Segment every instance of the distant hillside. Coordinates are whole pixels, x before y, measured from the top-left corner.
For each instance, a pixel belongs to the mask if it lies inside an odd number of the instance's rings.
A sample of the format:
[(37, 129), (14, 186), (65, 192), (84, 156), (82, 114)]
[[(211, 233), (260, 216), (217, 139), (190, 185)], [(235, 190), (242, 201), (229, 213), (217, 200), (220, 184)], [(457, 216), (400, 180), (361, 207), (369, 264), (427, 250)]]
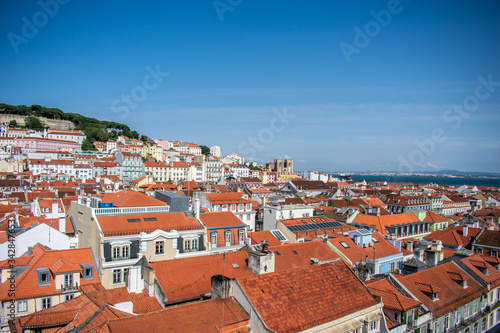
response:
[(16, 115), (25, 116), (44, 117), (49, 120), (44, 122), (42, 117), (40, 120), (50, 126), (50, 120), (55, 120), (68, 121), (74, 124), (74, 129), (83, 131), (89, 140), (82, 145), (83, 150), (94, 150), (95, 148), (92, 143), (95, 141), (106, 141), (115, 139), (122, 134), (133, 139), (140, 139), (140, 134), (136, 131), (132, 131), (127, 125), (115, 122), (107, 121), (103, 121), (93, 118), (86, 117), (76, 113), (66, 113), (57, 108), (49, 108), (38, 105), (30, 105), (32, 106), (20, 105), (16, 106), (0, 103), (0, 113), (4, 115)]

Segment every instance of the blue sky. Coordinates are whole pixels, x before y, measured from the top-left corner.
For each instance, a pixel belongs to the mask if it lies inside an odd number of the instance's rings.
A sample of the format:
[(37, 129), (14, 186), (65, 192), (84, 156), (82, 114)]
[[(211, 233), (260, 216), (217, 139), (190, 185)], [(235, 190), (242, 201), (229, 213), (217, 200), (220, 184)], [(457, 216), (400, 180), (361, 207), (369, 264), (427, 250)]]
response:
[[(287, 155), (295, 160), (295, 169), (329, 171), (395, 170), (408, 171), (454, 169), (464, 171), (500, 172), (500, 83), (500, 38), (499, 1), (332, 1), (328, 2), (235, 0), (199, 1), (80, 1), (57, 0), (21, 1), (2, 2), (0, 10), (0, 102), (12, 104), (39, 104), (102, 119), (123, 122), (149, 137), (190, 141), (209, 146), (220, 145), (225, 153), (240, 152), (262, 163)], [(276, 114), (287, 114), (283, 121)], [(346, 58), (345, 49), (352, 52)]]

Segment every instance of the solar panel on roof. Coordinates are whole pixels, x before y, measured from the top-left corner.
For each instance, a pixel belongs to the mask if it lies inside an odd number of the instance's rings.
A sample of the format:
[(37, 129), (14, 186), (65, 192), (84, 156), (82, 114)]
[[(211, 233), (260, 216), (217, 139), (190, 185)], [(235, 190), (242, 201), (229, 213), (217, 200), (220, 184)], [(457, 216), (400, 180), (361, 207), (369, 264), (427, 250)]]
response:
[(305, 224), (300, 225), (296, 225), (288, 226), (288, 229), (293, 232), (301, 231), (316, 230), (322, 229), (331, 228), (341, 227), (342, 225), (338, 222), (325, 222), (321, 223)]

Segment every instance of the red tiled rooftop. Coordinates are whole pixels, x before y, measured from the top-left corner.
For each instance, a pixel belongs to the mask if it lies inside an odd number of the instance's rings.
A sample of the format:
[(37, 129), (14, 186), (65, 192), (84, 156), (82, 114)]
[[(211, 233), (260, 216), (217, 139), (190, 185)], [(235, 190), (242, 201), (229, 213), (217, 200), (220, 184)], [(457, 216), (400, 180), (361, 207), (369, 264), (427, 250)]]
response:
[(231, 297), (224, 299), (218, 298), (169, 308), (149, 314), (119, 319), (110, 320), (107, 324), (108, 332), (129, 332), (133, 333), (142, 332), (146, 326), (148, 332), (153, 333), (158, 332), (208, 332), (219, 333), (225, 331), (229, 327), (236, 329), (240, 329), (236, 332), (248, 332), (247, 327), (249, 320), (249, 316), (241, 306)]
[(168, 205), (164, 202), (137, 191), (130, 190), (120, 191), (121, 192), (105, 194), (102, 198), (102, 202), (107, 203), (112, 203), (116, 207), (127, 207), (150, 206), (164, 206)]
[(245, 279), (237, 280), (265, 323), (267, 327), (276, 332), (299, 332), (348, 315), (377, 304), (373, 296), (342, 260), (310, 266), (302, 268), (275, 273), (265, 274)]
[(203, 224), (208, 228), (218, 227), (241, 226), (246, 226), (246, 224), (241, 221), (236, 215), (231, 212), (212, 212), (208, 213), (200, 214), (200, 219)]
[(98, 219), (101, 229), (105, 236), (112, 236), (138, 234), (142, 232), (150, 233), (156, 230), (170, 231), (175, 229), (179, 231), (184, 230), (195, 230), (202, 229), (201, 225), (194, 217), (188, 217), (183, 213), (150, 213), (146, 214), (121, 215), (103, 216), (99, 216)]

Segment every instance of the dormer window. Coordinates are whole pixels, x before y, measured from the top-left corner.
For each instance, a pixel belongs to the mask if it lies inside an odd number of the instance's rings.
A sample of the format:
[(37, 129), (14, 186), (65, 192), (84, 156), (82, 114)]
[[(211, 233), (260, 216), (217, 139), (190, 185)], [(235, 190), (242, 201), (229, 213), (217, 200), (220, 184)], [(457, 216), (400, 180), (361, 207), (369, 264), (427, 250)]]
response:
[(93, 278), (93, 266), (89, 263), (81, 263), (80, 265), (82, 269), (83, 279), (86, 280), (92, 280)]
[(36, 269), (37, 273), (38, 283), (39, 287), (46, 286), (50, 285), (50, 273), (48, 269), (46, 268), (38, 268)]

